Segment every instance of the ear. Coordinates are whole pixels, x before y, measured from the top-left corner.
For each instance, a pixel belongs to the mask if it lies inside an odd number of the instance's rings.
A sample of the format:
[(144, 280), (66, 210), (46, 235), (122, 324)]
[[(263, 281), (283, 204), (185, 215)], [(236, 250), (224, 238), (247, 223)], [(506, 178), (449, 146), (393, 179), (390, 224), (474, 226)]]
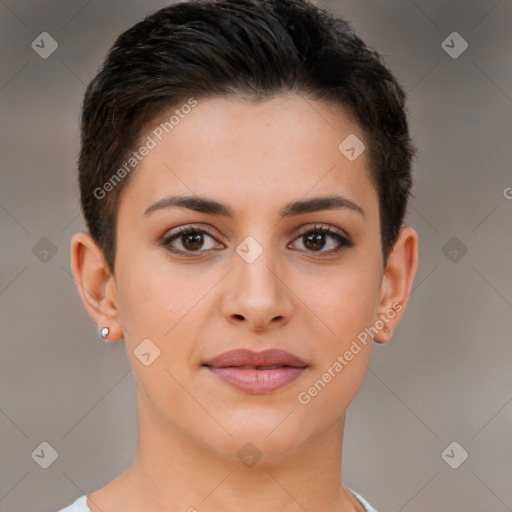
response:
[(416, 232), (413, 228), (407, 227), (401, 229), (397, 240), (388, 258), (381, 286), (381, 296), (377, 314), (383, 326), (375, 336), (374, 340), (380, 343), (384, 343), (390, 340), (395, 329), (406, 307), (418, 264), (418, 237)]
[(118, 321), (117, 292), (114, 277), (109, 270), (102, 251), (89, 234), (85, 232), (78, 232), (72, 237), (71, 246), (71, 266), (76, 285), (84, 306), (99, 330), (103, 327), (109, 327), (109, 333), (105, 339), (113, 341), (123, 338), (123, 331)]

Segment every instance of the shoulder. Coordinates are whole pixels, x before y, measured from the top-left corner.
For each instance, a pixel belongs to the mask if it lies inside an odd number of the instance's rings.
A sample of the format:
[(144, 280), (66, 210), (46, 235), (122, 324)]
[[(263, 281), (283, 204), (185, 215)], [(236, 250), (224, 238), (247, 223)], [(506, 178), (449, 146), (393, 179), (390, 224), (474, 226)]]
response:
[(363, 497), (351, 489), (349, 489), (350, 491), (363, 506), (365, 508), (365, 512), (377, 512)]
[(87, 496), (83, 495), (78, 498), (72, 503), (66, 507), (58, 511), (59, 512), (90, 512), (89, 508), (87, 506), (86, 502)]

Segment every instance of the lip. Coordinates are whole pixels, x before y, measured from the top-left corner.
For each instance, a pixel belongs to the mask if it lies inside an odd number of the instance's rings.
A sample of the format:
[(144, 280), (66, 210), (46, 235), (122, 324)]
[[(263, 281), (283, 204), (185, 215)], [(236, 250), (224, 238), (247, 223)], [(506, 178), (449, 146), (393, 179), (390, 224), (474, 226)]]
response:
[(296, 380), (307, 370), (308, 366), (302, 359), (285, 351), (276, 349), (270, 349), (259, 352), (254, 352), (247, 349), (236, 349), (223, 353), (215, 357), (204, 364), (212, 373), (229, 385), (243, 391), (255, 394), (268, 393), (274, 391), (290, 384)]
[(308, 365), (301, 359), (283, 350), (275, 349), (268, 349), (263, 351), (255, 352), (248, 349), (234, 349), (223, 353), (211, 359), (205, 363), (206, 366), (218, 368), (249, 366), (273, 366), (277, 365), (295, 367), (305, 367)]

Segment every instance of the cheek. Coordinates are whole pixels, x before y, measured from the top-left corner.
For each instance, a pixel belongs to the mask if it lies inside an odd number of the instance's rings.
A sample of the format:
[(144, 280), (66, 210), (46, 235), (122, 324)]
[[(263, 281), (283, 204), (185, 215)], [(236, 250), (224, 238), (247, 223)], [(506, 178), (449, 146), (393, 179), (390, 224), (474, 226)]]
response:
[[(131, 262), (129, 268), (120, 266), (118, 304), (122, 325), (127, 327), (128, 334), (125, 334), (125, 345), (132, 367), (145, 386), (156, 386), (155, 390), (158, 394), (163, 380), (168, 388), (169, 372), (181, 382), (189, 379), (190, 366), (197, 363), (201, 346), (198, 342), (207, 330), (207, 325), (214, 313), (209, 290), (214, 288), (220, 277), (213, 272), (198, 272), (186, 267), (178, 270), (154, 260), (151, 264), (138, 264)], [(142, 351), (143, 341), (149, 339), (156, 347), (145, 341), (150, 350), (154, 350), (159, 355), (151, 364), (151, 368), (162, 370), (149, 372), (142, 366), (136, 355)]]
[(380, 299), (380, 275), (373, 265), (362, 264), (347, 266), (335, 270), (331, 269), (321, 275), (317, 274), (301, 278), (302, 286), (297, 281), (297, 295), (302, 298), (310, 311), (314, 314), (312, 319), (317, 319), (320, 323), (322, 338), (328, 340), (328, 344), (335, 348), (339, 348), (366, 327), (372, 323), (375, 317)]
[(346, 342), (347, 338), (353, 338), (362, 330), (366, 327), (371, 324), (376, 312), (379, 300), (378, 287), (376, 281), (368, 275), (367, 276), (354, 275), (345, 276), (339, 280), (339, 286), (335, 293), (333, 300), (334, 307), (331, 306), (330, 314), (334, 322), (334, 329), (338, 338)]
[[(157, 401), (163, 410), (169, 410), (176, 402), (187, 397), (182, 397), (183, 391), (178, 384), (188, 378), (189, 365), (194, 349), (194, 341), (200, 334), (204, 313), (201, 307), (201, 298), (209, 287), (207, 276), (193, 277), (189, 274), (171, 271), (167, 268), (149, 264), (139, 265), (133, 263), (129, 269), (120, 267), (118, 303), (121, 322), (128, 332), (125, 336), (126, 351), (132, 368), (148, 399)], [(143, 354), (149, 353), (149, 364), (145, 365)]]
[[(371, 350), (369, 345), (365, 347), (360, 345), (353, 351), (347, 346), (347, 350), (340, 350), (323, 366), (316, 369), (311, 376), (297, 392), (296, 400), (298, 409), (304, 412), (306, 418), (315, 423), (319, 417), (323, 418), (325, 423), (331, 424), (338, 421), (354, 398), (360, 388), (367, 370)], [(350, 354), (350, 360), (346, 357)]]
[(201, 299), (208, 287), (208, 276), (190, 272), (188, 268), (178, 271), (172, 270), (170, 266), (156, 259), (152, 261), (147, 258), (143, 261), (137, 262), (135, 258), (119, 266), (118, 293), (119, 312), (123, 325), (127, 326), (131, 337), (152, 337), (164, 341), (175, 331), (179, 330), (180, 326)]
[(322, 334), (315, 340), (318, 358), (309, 378), (297, 393), (297, 403), (315, 418), (320, 415), (330, 422), (335, 422), (354, 398), (362, 383), (368, 367), (372, 341), (364, 330), (373, 324), (378, 303), (378, 274), (368, 269), (368, 273), (334, 273), (322, 283), (321, 289), (314, 288), (308, 303), (323, 323)]

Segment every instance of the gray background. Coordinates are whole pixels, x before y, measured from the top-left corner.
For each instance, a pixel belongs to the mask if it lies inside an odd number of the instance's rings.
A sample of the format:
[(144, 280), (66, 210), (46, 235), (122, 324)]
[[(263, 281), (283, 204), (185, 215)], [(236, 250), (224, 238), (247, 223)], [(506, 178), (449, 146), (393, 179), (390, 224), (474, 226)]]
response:
[[(512, 361), (511, 326), (512, 286), (511, 257), (512, 163), (512, 4), (511, 0), (395, 1), (333, 1), (317, 2), (349, 19), (360, 36), (382, 53), (409, 94), (409, 109), (413, 133), (420, 152), (415, 167), (415, 186), (408, 221), (419, 232), (421, 261), (407, 313), (390, 344), (376, 345), (367, 377), (348, 414), (343, 469), (344, 483), (363, 494), (380, 512), (417, 511), (501, 512), (512, 509)], [(131, 463), (135, 452), (136, 420), (133, 378), (122, 342), (103, 345), (82, 305), (70, 273), (69, 244), (71, 235), (84, 227), (79, 213), (76, 168), (79, 108), (84, 89), (116, 35), (167, 1), (37, 1), (9, 0), (0, 3), (1, 255), (0, 294), (1, 341), (0, 376), (0, 504), (1, 512), (53, 511), (108, 483)], [(58, 42), (58, 49), (45, 60), (30, 47), (33, 40), (45, 30)], [(30, 454), (44, 441), (58, 451), (58, 459), (47, 469), (42, 469)], [(470, 456), (455, 470), (440, 455), (455, 440)], [(470, 46), (457, 58), (450, 57), (441, 44), (455, 30)], [(447, 460), (460, 462), (461, 448), (456, 448)], [(460, 41), (448, 42), (458, 51)]]

